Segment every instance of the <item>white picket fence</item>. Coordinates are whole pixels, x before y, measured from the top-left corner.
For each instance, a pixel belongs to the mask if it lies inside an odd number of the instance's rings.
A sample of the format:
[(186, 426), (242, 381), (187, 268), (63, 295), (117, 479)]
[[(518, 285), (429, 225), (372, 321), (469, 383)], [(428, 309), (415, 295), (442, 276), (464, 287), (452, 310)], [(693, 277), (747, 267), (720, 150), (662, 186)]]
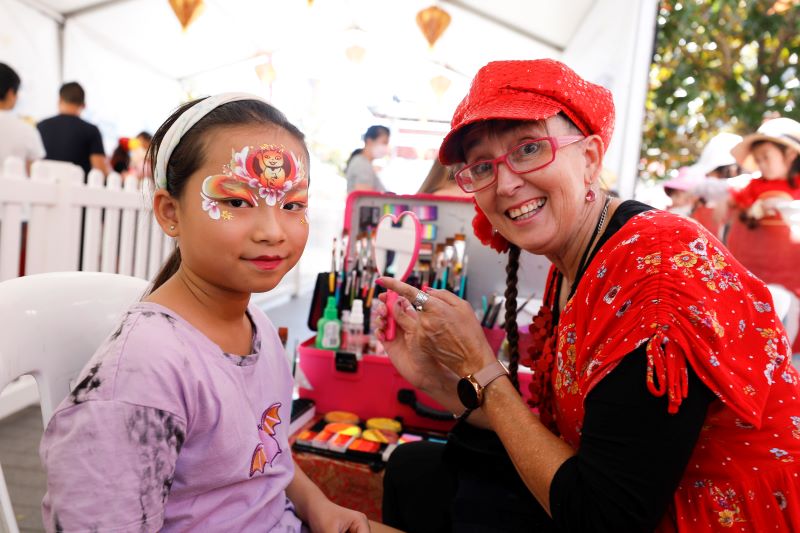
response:
[[(98, 271), (116, 273), (151, 279), (174, 247), (174, 243), (164, 235), (150, 212), (150, 190), (134, 177), (128, 177), (123, 184), (120, 174), (111, 173), (106, 180), (102, 173), (94, 170), (89, 173), (88, 183), (84, 184), (82, 168), (71, 164), (52, 161), (40, 161), (33, 164), (30, 177), (26, 177), (24, 163), (14, 157), (5, 161), (0, 179), (0, 281), (19, 276), (23, 246), (25, 251), (24, 274), (30, 274), (54, 271)], [(81, 222), (85, 207), (85, 222), (81, 247)], [(23, 242), (23, 226), (27, 226), (27, 236)]]

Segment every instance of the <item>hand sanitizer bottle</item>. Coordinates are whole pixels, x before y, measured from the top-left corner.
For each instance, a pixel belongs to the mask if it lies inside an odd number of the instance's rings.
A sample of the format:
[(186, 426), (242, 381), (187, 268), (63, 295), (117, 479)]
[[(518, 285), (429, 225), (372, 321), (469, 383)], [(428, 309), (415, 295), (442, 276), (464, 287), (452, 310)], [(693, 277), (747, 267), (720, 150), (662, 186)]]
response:
[(335, 350), (339, 348), (341, 343), (341, 334), (342, 326), (341, 322), (338, 318), (338, 312), (335, 297), (328, 297), (327, 304), (322, 317), (317, 324), (316, 348), (330, 350)]

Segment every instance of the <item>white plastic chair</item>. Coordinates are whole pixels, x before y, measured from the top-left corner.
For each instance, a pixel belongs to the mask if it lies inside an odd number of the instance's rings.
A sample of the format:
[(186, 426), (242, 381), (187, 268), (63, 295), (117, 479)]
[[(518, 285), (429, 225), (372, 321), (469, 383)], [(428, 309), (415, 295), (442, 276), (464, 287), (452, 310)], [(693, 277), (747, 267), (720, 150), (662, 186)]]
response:
[[(145, 280), (116, 274), (88, 272), (60, 272), (34, 275), (13, 279), (0, 283), (0, 391), (19, 376), (32, 375), (38, 384), (43, 422), (46, 426), (53, 412), (70, 391), (71, 383), (104, 340), (118, 325), (124, 311), (144, 294), (148, 284)], [(11, 533), (19, 533), (6, 484), (0, 467), (0, 513), (5, 519), (5, 527)]]

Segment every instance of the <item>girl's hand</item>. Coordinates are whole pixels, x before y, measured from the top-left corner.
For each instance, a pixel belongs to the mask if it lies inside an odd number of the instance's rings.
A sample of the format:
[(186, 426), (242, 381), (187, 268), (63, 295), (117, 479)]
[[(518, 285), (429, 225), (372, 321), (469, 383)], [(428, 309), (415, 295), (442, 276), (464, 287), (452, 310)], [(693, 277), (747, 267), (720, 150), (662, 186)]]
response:
[(438, 290), (426, 290), (429, 297), (422, 310), (418, 312), (410, 304), (415, 298), (419, 290), (407, 284), (391, 278), (383, 277), (379, 281), (388, 289), (396, 292), (404, 298), (399, 298), (395, 316), (399, 330), (395, 341), (384, 342), (390, 355), (394, 346), (402, 346), (415, 360), (424, 361), (423, 356), (428, 356), (460, 376), (464, 376), (477, 372), (496, 359), (470, 304), (448, 291)]
[(380, 301), (372, 304), (377, 305), (376, 336), (383, 345), (395, 369), (412, 385), (424, 391), (437, 386), (442, 380), (442, 374), (450, 371), (430, 356), (422, 352), (417, 344), (418, 314), (404, 298), (398, 298), (394, 305), (393, 313), (396, 321), (396, 337), (390, 341), (386, 340), (385, 333), (387, 310), (385, 302), (387, 294), (383, 293), (379, 297)]
[(308, 524), (311, 531), (315, 533), (368, 533), (371, 531), (368, 519), (364, 514), (335, 504), (326, 498), (319, 501), (309, 509)]
[(747, 214), (750, 218), (757, 220), (764, 218), (764, 216), (768, 214), (767, 211), (766, 206), (764, 201), (759, 199), (754, 202), (752, 206), (748, 209)]

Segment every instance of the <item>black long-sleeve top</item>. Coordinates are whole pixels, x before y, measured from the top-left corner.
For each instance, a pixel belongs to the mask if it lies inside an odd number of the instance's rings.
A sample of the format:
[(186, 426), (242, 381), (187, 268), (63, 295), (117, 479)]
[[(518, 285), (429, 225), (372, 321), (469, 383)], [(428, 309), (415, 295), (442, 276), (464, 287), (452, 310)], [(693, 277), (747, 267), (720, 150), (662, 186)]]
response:
[[(587, 394), (579, 450), (557, 470), (550, 487), (550, 506), (552, 518), (547, 515), (522, 482), (495, 433), (463, 424), (454, 429), (448, 449), (449, 464), (457, 473), (457, 492), (453, 505), (453, 530), (458, 531), (555, 531), (572, 533), (653, 531), (664, 516), (697, 441), (709, 407), (715, 397), (690, 367), (688, 393), (677, 414), (669, 415), (667, 396), (657, 398), (650, 393), (646, 384), (646, 346), (641, 346), (629, 354)], [(632, 217), (651, 208), (638, 202), (628, 201), (622, 203), (611, 218), (595, 249), (596, 251)]]

